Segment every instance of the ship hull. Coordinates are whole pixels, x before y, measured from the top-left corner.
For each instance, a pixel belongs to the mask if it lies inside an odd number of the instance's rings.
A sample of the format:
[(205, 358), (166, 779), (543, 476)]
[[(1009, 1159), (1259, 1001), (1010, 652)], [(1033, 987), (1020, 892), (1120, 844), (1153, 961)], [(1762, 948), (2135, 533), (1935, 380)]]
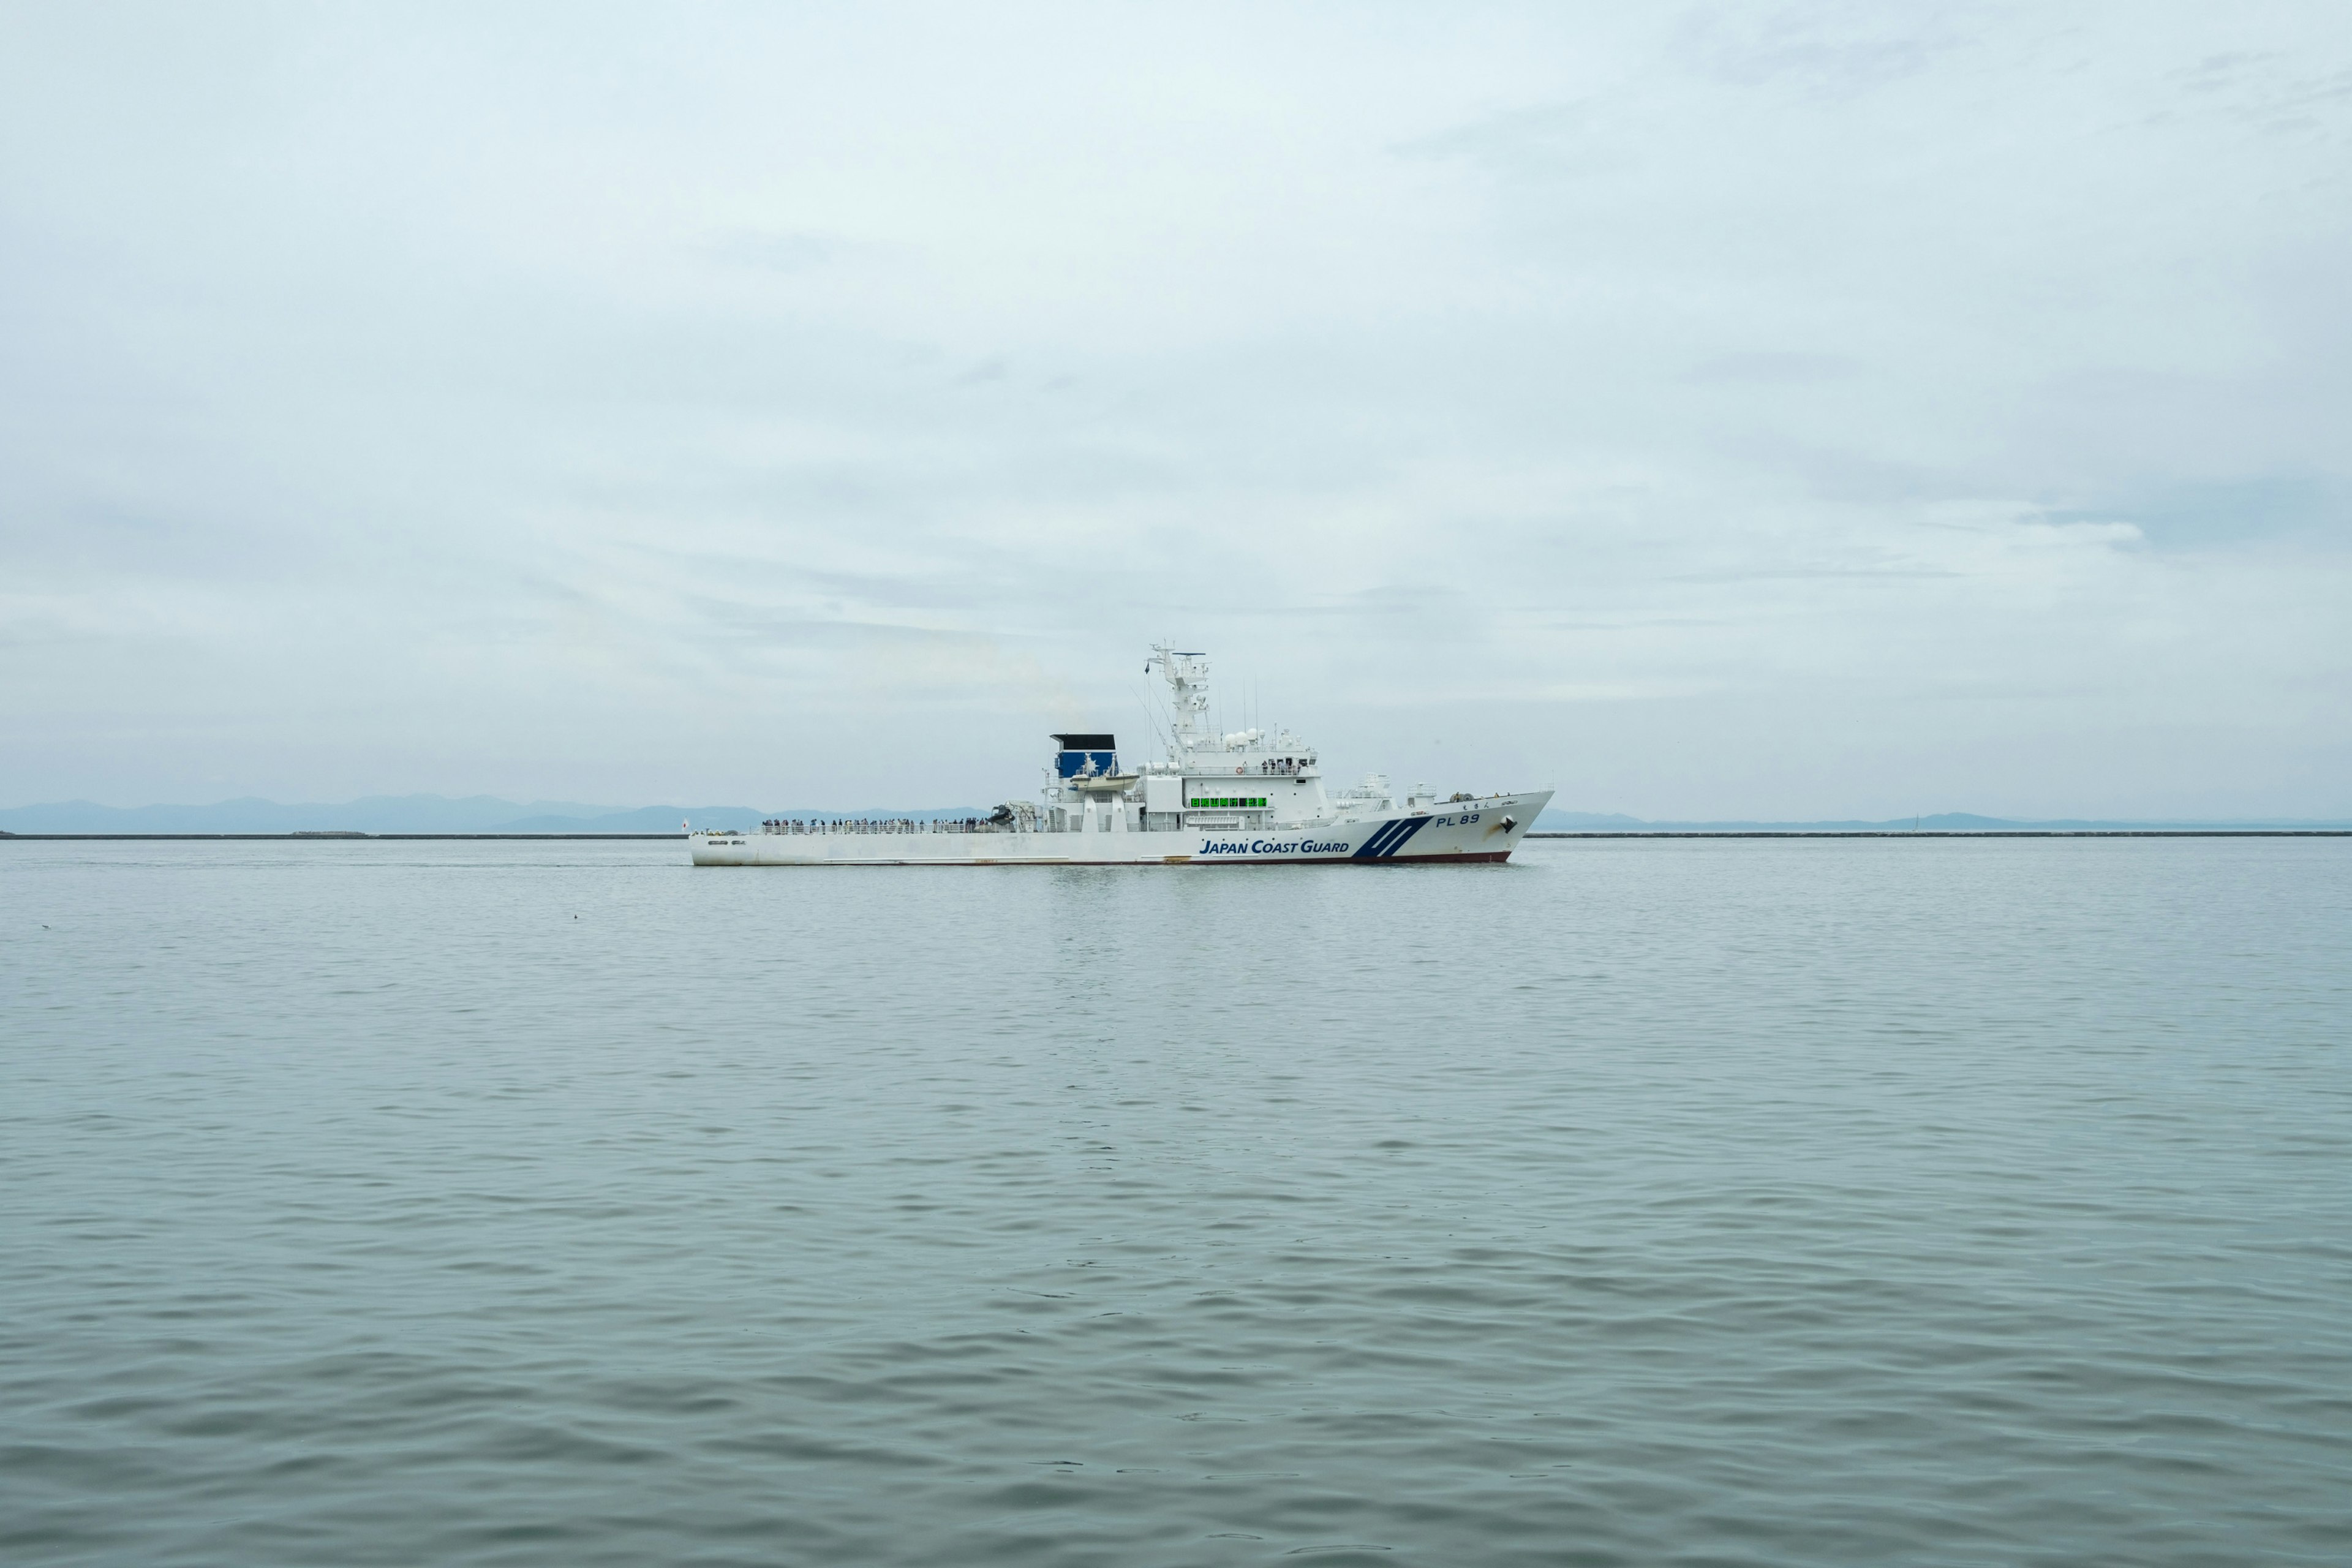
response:
[(688, 839), (695, 866), (1013, 866), (1034, 865), (1255, 866), (1304, 863), (1365, 866), (1501, 863), (1517, 847), (1551, 794), (1539, 791), (1433, 806), (1429, 811), (1311, 826), (1236, 830), (1055, 832), (945, 832), (695, 833)]

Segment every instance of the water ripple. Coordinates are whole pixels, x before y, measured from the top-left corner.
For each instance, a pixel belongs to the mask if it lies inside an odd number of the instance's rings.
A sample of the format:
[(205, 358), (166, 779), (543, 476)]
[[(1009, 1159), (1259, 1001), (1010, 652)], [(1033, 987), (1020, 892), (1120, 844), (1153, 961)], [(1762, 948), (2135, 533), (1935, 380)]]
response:
[(1300, 868), (1228, 875), (1077, 868), (961, 877), (692, 873), (664, 845), (8, 845), (0, 880), (0, 1555), (23, 1563), (2340, 1563), (2352, 1558), (2352, 849), (2331, 841), (1538, 844), (1514, 867), (1392, 876)]

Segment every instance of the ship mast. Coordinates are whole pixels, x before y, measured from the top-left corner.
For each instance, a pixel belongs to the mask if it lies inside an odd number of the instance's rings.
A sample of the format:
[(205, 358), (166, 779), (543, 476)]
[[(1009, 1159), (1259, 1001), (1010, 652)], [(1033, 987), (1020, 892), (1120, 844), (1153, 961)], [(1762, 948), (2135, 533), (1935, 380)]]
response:
[(1208, 737), (1204, 722), (1208, 708), (1208, 658), (1205, 653), (1175, 651), (1165, 643), (1154, 645), (1150, 663), (1160, 665), (1171, 692), (1173, 761), (1181, 769), (1190, 763), (1195, 752), (1204, 748)]

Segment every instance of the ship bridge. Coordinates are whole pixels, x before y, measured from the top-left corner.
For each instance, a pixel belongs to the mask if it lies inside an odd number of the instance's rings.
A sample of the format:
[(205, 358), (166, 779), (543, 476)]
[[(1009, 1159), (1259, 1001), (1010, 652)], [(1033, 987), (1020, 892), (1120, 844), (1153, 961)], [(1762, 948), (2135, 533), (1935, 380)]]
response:
[[(1176, 650), (1165, 644), (1156, 646), (1145, 669), (1159, 668), (1168, 685), (1169, 715), (1164, 759), (1129, 772), (1120, 765), (1115, 735), (1108, 732), (1061, 732), (1052, 736), (1056, 745), (1042, 823), (1046, 831), (1084, 832), (1250, 831), (1331, 821), (1335, 805), (1325, 794), (1318, 752), (1310, 743), (1286, 728), (1254, 727), (1234, 731), (1213, 731), (1209, 722), (1209, 658), (1204, 653)], [(1339, 805), (1382, 810), (1389, 805), (1384, 781), (1369, 781), (1365, 788), (1342, 795)]]

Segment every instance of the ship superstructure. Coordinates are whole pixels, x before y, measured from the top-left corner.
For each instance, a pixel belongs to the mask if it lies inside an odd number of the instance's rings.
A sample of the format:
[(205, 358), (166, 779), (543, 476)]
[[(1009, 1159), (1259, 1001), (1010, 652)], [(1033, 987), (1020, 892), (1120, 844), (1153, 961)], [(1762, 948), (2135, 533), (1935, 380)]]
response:
[(1328, 795), (1315, 747), (1285, 728), (1215, 732), (1210, 724), (1209, 656), (1160, 645), (1145, 668), (1160, 671), (1168, 688), (1170, 713), (1162, 759), (1130, 770), (1122, 766), (1115, 733), (1097, 731), (1058, 732), (1048, 778), (1036, 802), (1007, 801), (987, 816), (955, 821), (767, 822), (755, 830), (693, 832), (689, 843), (694, 865), (1009, 864), (1495, 863), (1507, 859), (1550, 797), (1550, 790), (1438, 799), (1423, 785), (1397, 801), (1381, 775), (1369, 775), (1355, 787)]

